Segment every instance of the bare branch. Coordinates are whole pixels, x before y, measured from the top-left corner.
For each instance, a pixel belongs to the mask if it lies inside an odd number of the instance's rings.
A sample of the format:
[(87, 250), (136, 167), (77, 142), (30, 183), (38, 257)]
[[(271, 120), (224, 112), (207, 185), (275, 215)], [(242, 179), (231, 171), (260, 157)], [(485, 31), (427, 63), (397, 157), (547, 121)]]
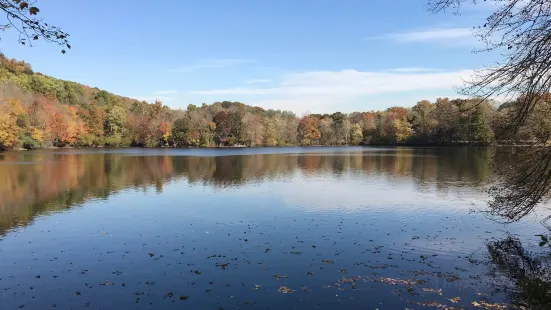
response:
[(551, 191), (551, 126), (543, 120), (551, 118), (551, 20), (551, 1), (545, 0), (429, 0), (429, 8), (433, 13), (453, 9), (459, 11), (462, 6), (468, 3), (477, 4), (482, 2), (494, 4), (496, 9), (487, 18), (484, 25), (477, 27), (477, 37), (487, 46), (474, 52), (485, 52), (492, 51), (501, 52), (502, 59), (494, 65), (478, 71), (473, 78), (459, 91), (464, 95), (485, 99), (494, 98), (516, 98), (508, 113), (500, 131), (496, 132), (498, 140), (514, 141), (514, 137), (530, 122), (538, 122), (538, 131), (534, 133), (536, 137), (529, 146), (505, 150), (516, 164), (508, 167), (496, 167), (501, 176), (500, 182), (490, 192), (493, 199), (489, 204), (490, 213), (504, 217), (509, 221), (516, 221), (531, 212), (538, 204), (546, 199)]

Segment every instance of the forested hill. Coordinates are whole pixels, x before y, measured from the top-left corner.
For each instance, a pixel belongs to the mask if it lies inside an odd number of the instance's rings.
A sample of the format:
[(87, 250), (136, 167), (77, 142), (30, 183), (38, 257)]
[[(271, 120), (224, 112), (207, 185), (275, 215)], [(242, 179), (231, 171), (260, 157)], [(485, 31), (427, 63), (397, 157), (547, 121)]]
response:
[[(291, 112), (268, 110), (235, 102), (218, 102), (201, 106), (189, 105), (186, 110), (173, 110), (158, 101), (152, 104), (142, 101), (115, 95), (103, 90), (33, 72), (31, 65), (25, 62), (7, 58), (0, 53), (0, 149), (59, 147), (70, 146), (79, 147), (102, 146), (139, 146), (150, 147), (167, 146), (178, 147), (197, 146), (206, 147), (244, 145), (249, 146), (328, 145), (385, 144), (450, 144), (462, 142), (489, 144), (494, 136), (492, 129), (502, 110), (496, 110), (489, 102), (470, 109), (475, 101), (441, 98), (432, 103), (425, 100), (419, 102), (411, 108), (395, 107), (380, 111), (310, 115), (299, 118)], [(414, 105), (404, 101), (404, 105)]]

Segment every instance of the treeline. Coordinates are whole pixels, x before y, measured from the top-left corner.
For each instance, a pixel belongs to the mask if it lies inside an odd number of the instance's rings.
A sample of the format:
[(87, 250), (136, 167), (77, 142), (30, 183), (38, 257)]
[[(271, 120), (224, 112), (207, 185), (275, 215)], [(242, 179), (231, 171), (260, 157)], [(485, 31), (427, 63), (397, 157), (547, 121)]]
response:
[(7, 58), (0, 53), (0, 149), (59, 147), (89, 147), (100, 146), (117, 147), (130, 146), (153, 147), (278, 146), (309, 145), (413, 144), (445, 144), (468, 143), (486, 145), (494, 141), (494, 131), (500, 126), (495, 123), (509, 109), (515, 108), (513, 103), (497, 108), (487, 101), (456, 99), (439, 98), (435, 102), (421, 101), (411, 108), (393, 107), (383, 111), (323, 114), (312, 114), (300, 118), (291, 112), (252, 107), (238, 102), (217, 102), (210, 105), (189, 105), (186, 110), (172, 110), (158, 101), (153, 104), (115, 95), (106, 91), (72, 82), (56, 79), (33, 71), (28, 63)]

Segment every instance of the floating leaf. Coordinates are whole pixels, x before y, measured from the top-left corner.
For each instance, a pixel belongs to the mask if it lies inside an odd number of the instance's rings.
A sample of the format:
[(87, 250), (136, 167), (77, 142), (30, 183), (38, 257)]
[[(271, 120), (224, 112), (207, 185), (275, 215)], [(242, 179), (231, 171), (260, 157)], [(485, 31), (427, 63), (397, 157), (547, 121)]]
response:
[(499, 310), (503, 309), (507, 309), (507, 306), (503, 304), (493, 303), (495, 304), (487, 303), (486, 301), (482, 301), (478, 302), (475, 301), (471, 303), (474, 306), (480, 308), (493, 310), (495, 309)]
[(278, 290), (278, 292), (285, 294), (295, 292), (295, 290), (293, 290), (285, 286), (281, 286)]
[(442, 296), (442, 289), (438, 289), (438, 290), (430, 288), (423, 288), (423, 291), (428, 292), (432, 292), (436, 293), (441, 296)]
[(457, 303), (462, 299), (459, 297), (455, 297), (453, 298), (447, 300), (449, 300), (453, 303)]

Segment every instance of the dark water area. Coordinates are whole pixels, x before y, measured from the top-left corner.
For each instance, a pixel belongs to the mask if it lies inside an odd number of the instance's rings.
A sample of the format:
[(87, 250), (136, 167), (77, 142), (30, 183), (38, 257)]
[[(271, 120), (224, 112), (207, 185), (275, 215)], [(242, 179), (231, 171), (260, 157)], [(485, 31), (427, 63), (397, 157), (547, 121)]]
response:
[(322, 147), (311, 148), (211, 149), (78, 149), (0, 153), (0, 309), (418, 309), (481, 309), (549, 308), (550, 263), (549, 252), (538, 246), (542, 214), (534, 214), (515, 224), (503, 225), (475, 211), (484, 208), (491, 174), (489, 167), (490, 150), (470, 148), (403, 148)]

